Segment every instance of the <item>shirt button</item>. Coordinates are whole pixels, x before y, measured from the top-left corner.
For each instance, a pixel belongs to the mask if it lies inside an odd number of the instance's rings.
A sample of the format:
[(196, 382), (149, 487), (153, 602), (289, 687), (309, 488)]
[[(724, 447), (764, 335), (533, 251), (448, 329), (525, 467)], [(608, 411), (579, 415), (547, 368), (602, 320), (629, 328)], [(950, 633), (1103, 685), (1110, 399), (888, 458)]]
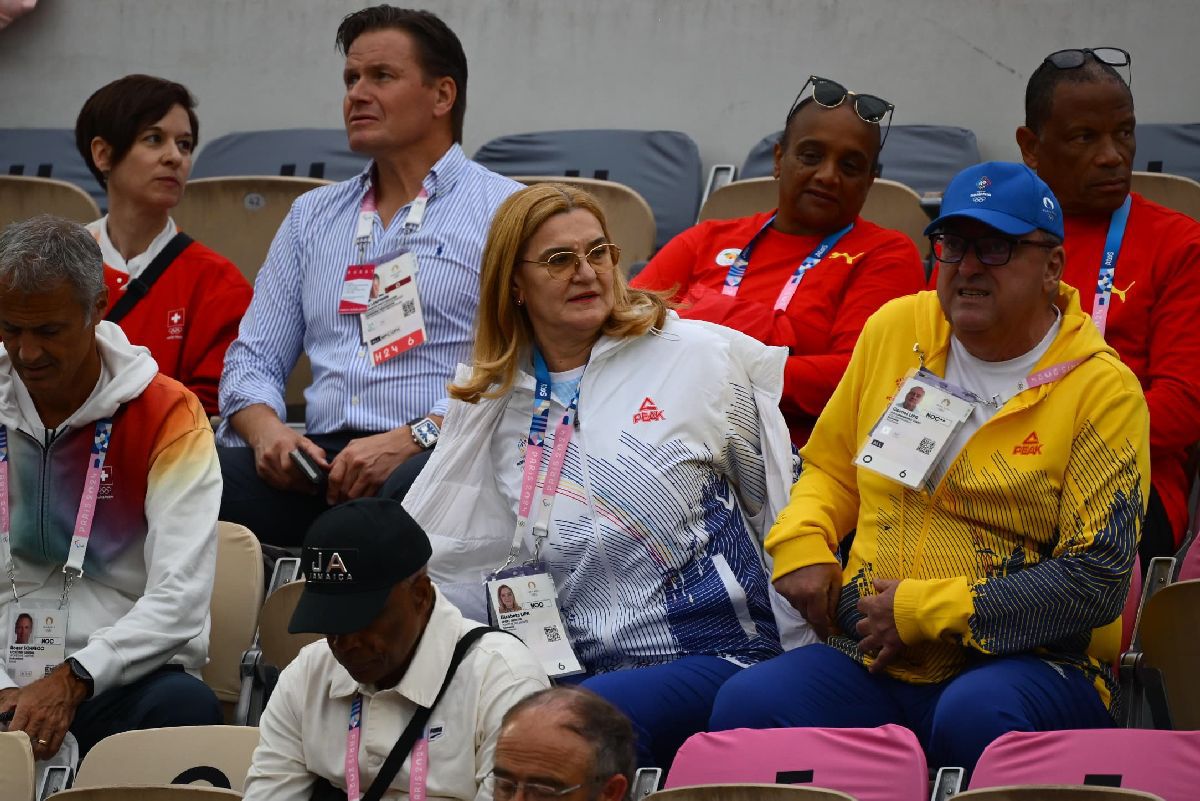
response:
[(360, 348), (359, 355), (365, 357), (367, 356), (367, 352), (365, 348)]
[(351, 397), (351, 404), (356, 406), (359, 405), (360, 401), (359, 397), (356, 395)]

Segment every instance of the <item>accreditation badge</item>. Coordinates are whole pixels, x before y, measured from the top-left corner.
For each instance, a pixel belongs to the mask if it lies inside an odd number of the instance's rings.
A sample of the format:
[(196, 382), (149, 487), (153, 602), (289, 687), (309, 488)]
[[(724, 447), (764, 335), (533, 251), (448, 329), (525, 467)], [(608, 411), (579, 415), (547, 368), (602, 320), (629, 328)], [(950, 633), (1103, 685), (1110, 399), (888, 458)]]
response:
[(23, 600), (9, 605), (8, 619), (6, 623), (9, 645), (7, 651), (7, 673), (19, 687), (24, 687), (46, 676), (66, 659), (65, 646), (68, 615), (66, 607), (61, 609), (57, 600)]
[(485, 582), (489, 606), (489, 615), (496, 626), (519, 637), (537, 658), (548, 675), (553, 678), (575, 675), (584, 672), (567, 638), (557, 604), (555, 586), (544, 562), (533, 561), (489, 574)]
[(898, 482), (911, 489), (921, 489), (934, 466), (940, 461), (951, 439), (973, 412), (976, 405), (969, 393), (948, 383), (924, 369), (908, 376), (862, 445), (854, 464)]
[(379, 365), (423, 343), (426, 336), (417, 278), (418, 270), (415, 256), (410, 252), (399, 252), (383, 257), (375, 268), (374, 282), (378, 287), (378, 294), (371, 298), (367, 309), (361, 316), (362, 338), (369, 351), (372, 364)]

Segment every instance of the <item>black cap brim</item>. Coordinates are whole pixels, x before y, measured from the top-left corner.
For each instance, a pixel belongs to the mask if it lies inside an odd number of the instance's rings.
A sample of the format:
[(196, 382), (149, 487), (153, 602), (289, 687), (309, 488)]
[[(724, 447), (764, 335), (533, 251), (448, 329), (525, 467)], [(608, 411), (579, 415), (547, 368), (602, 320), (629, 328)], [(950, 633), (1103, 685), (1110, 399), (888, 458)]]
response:
[(320, 592), (309, 586), (305, 586), (289, 624), (288, 629), (291, 634), (314, 633), (330, 635), (348, 634), (367, 628), (383, 610), (393, 587), (388, 586), (352, 593), (342, 591), (331, 593)]

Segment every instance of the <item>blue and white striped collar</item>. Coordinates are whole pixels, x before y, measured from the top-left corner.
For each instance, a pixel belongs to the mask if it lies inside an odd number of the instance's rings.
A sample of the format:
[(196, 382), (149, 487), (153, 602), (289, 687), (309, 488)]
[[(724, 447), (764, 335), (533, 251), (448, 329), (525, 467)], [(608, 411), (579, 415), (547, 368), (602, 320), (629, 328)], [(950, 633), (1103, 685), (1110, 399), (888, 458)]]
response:
[[(455, 142), (432, 167), (423, 181), (423, 186), (431, 200), (441, 193), (447, 193), (452, 189), (470, 162), (459, 144)], [(366, 193), (375, 164), (371, 159), (358, 176), (360, 197)]]

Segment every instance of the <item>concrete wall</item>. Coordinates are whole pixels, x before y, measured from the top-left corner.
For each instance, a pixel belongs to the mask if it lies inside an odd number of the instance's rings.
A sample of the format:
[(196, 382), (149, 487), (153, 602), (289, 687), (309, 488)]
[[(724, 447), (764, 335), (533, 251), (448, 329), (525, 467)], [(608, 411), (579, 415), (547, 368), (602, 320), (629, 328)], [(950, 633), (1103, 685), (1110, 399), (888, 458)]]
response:
[[(469, 154), (490, 137), (512, 132), (575, 127), (673, 128), (687, 132), (699, 143), (705, 162), (741, 162), (754, 141), (777, 128), (800, 85), (813, 72), (894, 101), (896, 123), (941, 123), (972, 128), (987, 158), (1017, 158), (1012, 129), (1021, 122), (1024, 82), (1047, 52), (1068, 46), (1119, 45), (1133, 53), (1133, 89), (1141, 122), (1179, 122), (1200, 120), (1200, 88), (1192, 69), (1200, 3), (1189, 0), (426, 0), (461, 36), (471, 65), (466, 145)], [(301, 126), (340, 126), (340, 58), (333, 49), (333, 35), (341, 15), (365, 4), (343, 0), (42, 0), (34, 12), (0, 33), (0, 127), (70, 127), (84, 99), (104, 82), (131, 72), (149, 72), (184, 82), (199, 97), (203, 139), (236, 130)]]

